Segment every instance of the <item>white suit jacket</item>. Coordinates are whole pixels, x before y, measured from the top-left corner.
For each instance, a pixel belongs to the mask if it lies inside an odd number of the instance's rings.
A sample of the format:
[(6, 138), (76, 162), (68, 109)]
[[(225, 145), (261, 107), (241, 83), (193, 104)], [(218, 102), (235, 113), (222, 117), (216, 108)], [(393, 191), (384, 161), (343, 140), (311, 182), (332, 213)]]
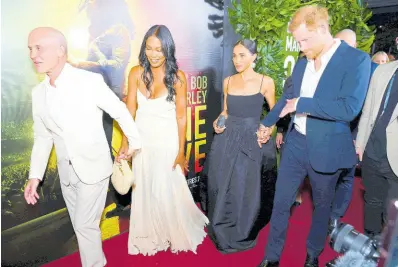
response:
[[(398, 61), (393, 61), (393, 62), (381, 65), (377, 67), (372, 77), (358, 127), (358, 133), (356, 141), (356, 148), (358, 148), (362, 151), (364, 151), (376, 121), (383, 97), (393, 75), (398, 70)], [(394, 173), (398, 176), (398, 106), (396, 106), (386, 130), (387, 146), (387, 157), (390, 165)], [(398, 77), (394, 78), (398, 80)]]
[(32, 106), (34, 126), (34, 143), (32, 152), (29, 178), (35, 178), (42, 179), (46, 168), (51, 150), (54, 143), (57, 156), (57, 164), (61, 182), (69, 180), (69, 160), (81, 181), (87, 184), (93, 184), (109, 177), (112, 173), (112, 161), (110, 152), (103, 127), (103, 110), (118, 122), (128, 140), (130, 148), (141, 149), (141, 140), (134, 121), (126, 107), (110, 89), (105, 83), (101, 75), (72, 67), (67, 63), (55, 82), (56, 88), (50, 88), (62, 92), (62, 100), (57, 119), (53, 120), (47, 105), (46, 88), (46, 81), (42, 82), (33, 89), (32, 96)]

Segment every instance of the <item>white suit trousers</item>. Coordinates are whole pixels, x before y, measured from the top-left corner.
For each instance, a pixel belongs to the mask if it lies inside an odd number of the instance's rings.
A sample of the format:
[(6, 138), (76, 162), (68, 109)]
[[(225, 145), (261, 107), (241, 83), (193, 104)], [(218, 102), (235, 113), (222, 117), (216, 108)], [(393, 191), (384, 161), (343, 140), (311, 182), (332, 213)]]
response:
[(106, 199), (109, 182), (109, 178), (103, 180), (94, 184), (85, 184), (79, 179), (71, 164), (69, 166), (69, 184), (67, 185), (61, 182), (62, 193), (68, 210), (75, 233), (77, 237), (81, 261), (83, 267), (102, 267), (106, 265), (106, 259), (102, 249), (102, 243), (100, 227), (99, 228), (101, 216), (105, 207), (105, 203)]

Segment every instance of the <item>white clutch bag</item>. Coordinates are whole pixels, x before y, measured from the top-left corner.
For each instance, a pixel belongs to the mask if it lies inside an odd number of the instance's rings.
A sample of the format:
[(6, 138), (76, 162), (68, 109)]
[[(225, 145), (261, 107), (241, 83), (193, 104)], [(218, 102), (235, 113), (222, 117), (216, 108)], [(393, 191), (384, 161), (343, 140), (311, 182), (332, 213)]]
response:
[(134, 183), (134, 179), (132, 171), (127, 161), (125, 160), (120, 160), (120, 162), (115, 161), (113, 165), (113, 173), (111, 177), (111, 181), (114, 187), (119, 194), (123, 195), (127, 194)]

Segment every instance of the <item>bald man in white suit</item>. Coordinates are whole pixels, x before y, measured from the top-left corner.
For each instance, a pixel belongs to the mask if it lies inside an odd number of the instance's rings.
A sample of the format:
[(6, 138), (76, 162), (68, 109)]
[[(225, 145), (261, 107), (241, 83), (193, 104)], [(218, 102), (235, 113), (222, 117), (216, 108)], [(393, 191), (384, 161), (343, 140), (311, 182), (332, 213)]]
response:
[(118, 122), (129, 142), (129, 156), (141, 147), (141, 141), (134, 121), (126, 107), (107, 86), (101, 75), (72, 67), (67, 62), (67, 47), (65, 38), (62, 33), (55, 29), (46, 27), (34, 29), (29, 35), (28, 44), (30, 56), (38, 73), (46, 73), (45, 79), (32, 90), (32, 107), (34, 126), (34, 143), (32, 151), (29, 180), (25, 189), (24, 196), (28, 204), (36, 204), (38, 199), (37, 188), (43, 177), (53, 145), (55, 145), (57, 157), (57, 163), (62, 192), (78, 241), (82, 267), (101, 267), (106, 265), (106, 259), (102, 249), (101, 232), (99, 226), (100, 220), (105, 204), (110, 175), (112, 174), (112, 161), (102, 122), (103, 110)]

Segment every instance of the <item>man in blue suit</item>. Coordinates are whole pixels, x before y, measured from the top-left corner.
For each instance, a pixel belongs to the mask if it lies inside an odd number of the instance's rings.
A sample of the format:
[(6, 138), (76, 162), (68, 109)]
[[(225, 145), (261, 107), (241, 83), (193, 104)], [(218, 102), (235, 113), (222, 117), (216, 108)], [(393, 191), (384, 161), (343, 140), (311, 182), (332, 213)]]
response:
[(295, 199), (297, 191), (304, 178), (308, 176), (311, 182), (314, 208), (311, 228), (307, 241), (307, 258), (304, 266), (309, 267), (318, 266), (318, 257), (323, 250), (327, 235), (329, 218), (337, 180), (343, 171), (351, 168), (357, 163), (357, 159), (350, 129), (350, 122), (357, 116), (361, 109), (365, 98), (370, 76), (370, 59), (368, 55), (331, 36), (328, 22), (329, 18), (327, 9), (319, 6), (307, 6), (299, 9), (294, 15), (289, 26), (290, 31), (304, 53), (306, 57), (299, 59), (292, 74), (293, 89), (291, 93), (284, 93), (278, 102), (267, 116), (261, 123), (258, 133), (258, 140), (260, 145), (268, 140), (271, 127), (282, 117), (289, 113), (293, 113), (285, 141), (284, 153), (281, 159), (276, 186), (273, 210), (265, 257), (259, 266), (278, 266), (285, 240), (290, 212), (290, 208)]

